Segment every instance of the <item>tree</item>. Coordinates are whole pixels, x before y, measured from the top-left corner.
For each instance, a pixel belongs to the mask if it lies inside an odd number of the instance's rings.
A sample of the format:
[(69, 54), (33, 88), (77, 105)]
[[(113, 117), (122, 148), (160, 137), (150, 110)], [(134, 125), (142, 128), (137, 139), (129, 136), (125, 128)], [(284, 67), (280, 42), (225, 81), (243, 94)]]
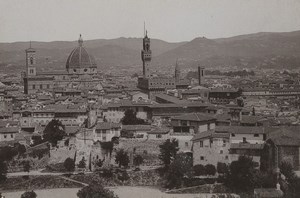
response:
[(98, 159), (95, 164), (96, 164), (97, 167), (101, 168), (103, 165), (105, 159), (101, 160), (102, 159)]
[(6, 162), (2, 160), (0, 160), (0, 182), (7, 180), (6, 179), (7, 170), (8, 170)]
[(227, 174), (229, 172), (227, 164), (225, 163), (218, 162), (217, 165), (217, 172), (220, 174)]
[(18, 155), (18, 149), (15, 147), (3, 146), (5, 147), (1, 147), (0, 150), (0, 160), (6, 161), (10, 161), (11, 160), (16, 156)]
[(159, 159), (162, 161), (165, 167), (165, 168), (169, 168), (168, 167), (175, 158), (176, 155), (179, 149), (178, 146), (178, 141), (175, 139), (169, 140), (171, 139), (167, 139), (162, 145), (159, 145), (160, 149)]
[(206, 166), (205, 164), (205, 170), (207, 175), (215, 175), (216, 174), (216, 170), (215, 166), (211, 164), (207, 164)]
[(127, 153), (127, 152), (124, 151), (124, 149), (119, 149), (121, 150), (117, 151), (115, 160), (116, 162), (119, 166), (119, 167), (124, 166), (122, 167), (127, 167), (129, 163), (129, 157)]
[(133, 160), (134, 165), (137, 166), (138, 166), (143, 163), (143, 159), (144, 160), (142, 156), (140, 155), (136, 155)]
[(28, 172), (29, 173), (31, 166), (29, 161), (24, 161), (23, 166), (23, 168), (24, 172)]
[(280, 172), (288, 179), (286, 180), (291, 180), (295, 178), (296, 176), (295, 172), (294, 172), (292, 164), (286, 161), (282, 161), (284, 162), (281, 162), (280, 167)]
[(124, 116), (121, 121), (123, 125), (140, 125), (145, 124), (145, 121), (142, 119), (136, 117), (136, 112), (135, 112), (131, 109), (127, 109), (124, 114)]
[(181, 154), (177, 154), (174, 160), (170, 165), (165, 175), (165, 185), (167, 188), (171, 188), (180, 187), (182, 184), (183, 178), (186, 177), (191, 177), (192, 175), (192, 157), (184, 153), (179, 153)]
[(255, 107), (253, 105), (252, 111), (252, 115), (255, 116)]
[(229, 168), (230, 170), (228, 177), (226, 180), (226, 185), (230, 187), (232, 189), (238, 191), (246, 191), (253, 190), (255, 181), (254, 180), (255, 168), (255, 164), (252, 159), (252, 158), (245, 156), (240, 156), (237, 161), (234, 161), (231, 163)]
[(28, 192), (24, 192), (21, 196), (21, 198), (36, 198), (37, 196), (37, 194), (33, 191), (26, 191)]
[(26, 147), (22, 144), (18, 143), (14, 145), (18, 148), (17, 149), (20, 156), (21, 155), (25, 153), (26, 151)]
[(84, 157), (79, 161), (78, 168), (86, 168), (86, 161)]
[(44, 141), (40, 135), (35, 135), (31, 137), (31, 138), (33, 142), (31, 146), (39, 145), (40, 144), (44, 142)]
[(47, 125), (43, 132), (43, 137), (45, 141), (49, 141), (53, 146), (56, 146), (58, 141), (63, 139), (64, 136), (66, 136), (65, 129), (64, 125), (59, 120), (55, 119), (52, 119)]
[(197, 164), (199, 165), (195, 165), (193, 168), (194, 174), (196, 176), (201, 176), (206, 174), (206, 172), (205, 167), (201, 164)]
[(94, 185), (96, 184), (91, 184), (93, 185), (86, 186), (81, 189), (77, 192), (77, 197), (80, 198), (118, 198), (118, 196), (116, 195), (114, 195), (113, 191), (109, 191), (111, 190), (105, 188), (100, 184)]
[(64, 166), (67, 171), (71, 172), (75, 170), (75, 163), (73, 159), (69, 158), (67, 158), (64, 162)]

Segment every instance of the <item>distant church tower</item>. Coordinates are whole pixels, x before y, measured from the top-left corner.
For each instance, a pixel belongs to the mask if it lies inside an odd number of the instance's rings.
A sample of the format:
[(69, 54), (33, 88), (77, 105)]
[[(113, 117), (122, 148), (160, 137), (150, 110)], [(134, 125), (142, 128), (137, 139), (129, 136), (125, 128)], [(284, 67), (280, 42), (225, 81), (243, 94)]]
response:
[(147, 34), (147, 30), (146, 33), (143, 39), (143, 50), (141, 52), (141, 56), (143, 63), (143, 77), (145, 78), (149, 78), (150, 76), (150, 65), (151, 61), (152, 53), (150, 49), (150, 38), (148, 38)]
[(36, 74), (36, 58), (35, 56), (36, 50), (31, 47), (31, 41), (30, 44), (30, 48), (29, 48), (25, 50), (26, 54), (26, 74), (27, 78), (29, 76), (35, 76)]
[(30, 41), (30, 46), (29, 48), (25, 50), (26, 58), (26, 69), (25, 74), (22, 75), (24, 82), (24, 94), (28, 94), (29, 92), (29, 78), (35, 76), (36, 76), (36, 60), (35, 53), (36, 55), (36, 50), (31, 47), (31, 43)]
[(205, 68), (200, 66), (198, 66), (198, 83), (199, 85), (203, 85), (205, 80)]
[(179, 82), (180, 81), (180, 77), (181, 73), (180, 70), (177, 59), (176, 61), (175, 72), (175, 82)]

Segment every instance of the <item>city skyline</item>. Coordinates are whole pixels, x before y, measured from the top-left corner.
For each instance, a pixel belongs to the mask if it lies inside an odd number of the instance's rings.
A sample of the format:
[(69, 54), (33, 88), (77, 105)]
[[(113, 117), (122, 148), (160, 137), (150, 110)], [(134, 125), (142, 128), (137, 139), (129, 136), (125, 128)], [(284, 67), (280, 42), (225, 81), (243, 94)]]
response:
[(284, 1), (279, 0), (275, 1), (266, 0), (262, 1), (238, 1), (234, 0), (222, 1), (171, 1), (167, 0), (161, 1), (138, 1), (134, 0), (118, 1), (90, 1), (86, 2), (65, 0), (63, 1), (8, 1), (0, 0), (0, 23), (2, 27), (0, 31), (0, 42), (35, 41), (58, 41), (62, 40), (73, 41), (75, 36), (79, 34), (83, 34), (85, 40), (100, 39), (109, 39), (123, 37), (142, 37), (144, 29), (144, 21), (150, 37), (172, 42), (189, 41), (196, 37), (219, 38), (223, 38), (240, 35), (261, 32), (286, 32), (300, 30), (300, 3), (294, 0)]

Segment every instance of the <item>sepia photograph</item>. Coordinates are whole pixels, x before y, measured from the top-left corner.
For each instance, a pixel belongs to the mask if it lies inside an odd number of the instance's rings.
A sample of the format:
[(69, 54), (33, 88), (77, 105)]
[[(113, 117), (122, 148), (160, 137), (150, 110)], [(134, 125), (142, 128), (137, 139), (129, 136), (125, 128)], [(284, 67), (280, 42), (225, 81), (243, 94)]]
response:
[(295, 0), (0, 0), (0, 198), (300, 198), (300, 0)]

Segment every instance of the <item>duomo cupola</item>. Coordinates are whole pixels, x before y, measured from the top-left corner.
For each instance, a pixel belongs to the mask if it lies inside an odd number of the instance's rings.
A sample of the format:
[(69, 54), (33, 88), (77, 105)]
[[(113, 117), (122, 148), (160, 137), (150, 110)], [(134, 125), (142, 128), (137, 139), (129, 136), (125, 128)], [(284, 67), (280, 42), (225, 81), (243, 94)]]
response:
[(97, 65), (94, 57), (88, 53), (86, 49), (83, 46), (83, 40), (81, 34), (78, 40), (78, 45), (70, 54), (67, 60), (66, 64), (66, 68), (68, 72), (68, 73), (73, 74), (71, 73), (78, 74), (90, 74), (97, 73)]

